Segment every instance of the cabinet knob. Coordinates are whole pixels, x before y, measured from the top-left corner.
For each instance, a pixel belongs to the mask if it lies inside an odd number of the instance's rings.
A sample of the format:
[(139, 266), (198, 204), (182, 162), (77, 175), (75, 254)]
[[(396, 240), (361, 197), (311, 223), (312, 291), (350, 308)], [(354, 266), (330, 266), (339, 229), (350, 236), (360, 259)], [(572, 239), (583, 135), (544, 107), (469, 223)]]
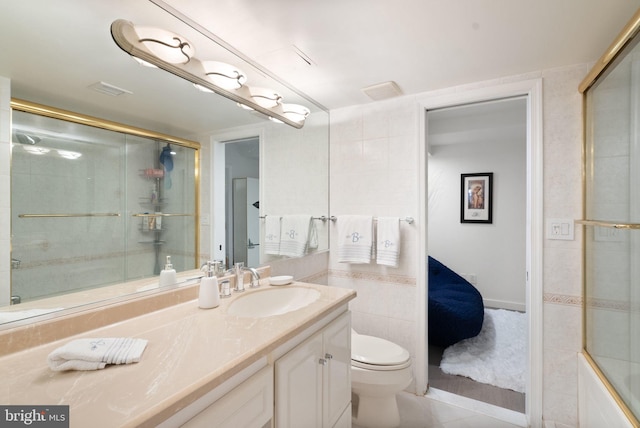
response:
[(327, 365), (328, 361), (326, 359), (322, 358), (320, 358), (318, 362), (319, 364), (325, 366), (323, 365)]
[(333, 357), (333, 355), (328, 353), (326, 353), (324, 358), (328, 360), (331, 360)]

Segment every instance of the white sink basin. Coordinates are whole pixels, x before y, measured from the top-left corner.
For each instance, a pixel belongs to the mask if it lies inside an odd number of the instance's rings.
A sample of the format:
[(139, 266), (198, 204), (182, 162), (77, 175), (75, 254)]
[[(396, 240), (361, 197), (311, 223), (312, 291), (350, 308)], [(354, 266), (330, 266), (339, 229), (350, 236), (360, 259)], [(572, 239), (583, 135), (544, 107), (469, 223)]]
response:
[(229, 305), (228, 314), (243, 317), (251, 317), (256, 318), (267, 317), (286, 313), (300, 309), (314, 302), (320, 297), (320, 293), (316, 290), (303, 287), (289, 286), (285, 288), (271, 288), (255, 291), (248, 294), (239, 296)]

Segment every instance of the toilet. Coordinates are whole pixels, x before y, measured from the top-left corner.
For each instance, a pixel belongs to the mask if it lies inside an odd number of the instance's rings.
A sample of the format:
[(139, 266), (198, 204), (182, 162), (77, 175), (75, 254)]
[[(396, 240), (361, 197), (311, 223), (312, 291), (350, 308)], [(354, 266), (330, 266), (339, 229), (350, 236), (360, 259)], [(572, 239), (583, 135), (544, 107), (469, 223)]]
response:
[(352, 387), (352, 393), (358, 397), (358, 405), (354, 409), (352, 421), (355, 425), (370, 428), (390, 428), (399, 426), (400, 420), (396, 398), (396, 394), (406, 388), (412, 381), (411, 361), (409, 352), (400, 346), (394, 343), (381, 338), (359, 334), (352, 329), (351, 371)]

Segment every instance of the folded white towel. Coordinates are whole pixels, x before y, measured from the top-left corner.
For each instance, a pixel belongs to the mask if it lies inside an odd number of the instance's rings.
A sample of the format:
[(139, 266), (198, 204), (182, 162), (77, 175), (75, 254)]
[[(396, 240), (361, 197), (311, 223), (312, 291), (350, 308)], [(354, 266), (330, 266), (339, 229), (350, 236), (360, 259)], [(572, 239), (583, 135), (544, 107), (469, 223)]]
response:
[(354, 263), (367, 264), (371, 262), (373, 251), (373, 220), (372, 216), (347, 215), (337, 217), (338, 227), (338, 261), (344, 263)]
[(399, 258), (400, 248), (400, 229), (399, 224), (401, 220), (397, 217), (378, 217), (377, 224), (376, 254), (377, 260), (377, 264), (386, 266), (397, 267)]
[(312, 215), (287, 215), (282, 217), (280, 241), (280, 255), (295, 257), (301, 257), (306, 253), (308, 245), (312, 222)]
[(139, 362), (141, 356), (144, 351), (148, 341), (144, 339), (124, 338), (87, 338), (74, 340), (59, 348), (50, 353), (47, 358), (49, 366), (53, 371), (78, 370), (95, 370), (102, 369), (108, 364), (127, 364)]
[(265, 219), (265, 225), (264, 248), (265, 254), (276, 255), (280, 255), (280, 246), (281, 224), (281, 217), (274, 215), (267, 215)]

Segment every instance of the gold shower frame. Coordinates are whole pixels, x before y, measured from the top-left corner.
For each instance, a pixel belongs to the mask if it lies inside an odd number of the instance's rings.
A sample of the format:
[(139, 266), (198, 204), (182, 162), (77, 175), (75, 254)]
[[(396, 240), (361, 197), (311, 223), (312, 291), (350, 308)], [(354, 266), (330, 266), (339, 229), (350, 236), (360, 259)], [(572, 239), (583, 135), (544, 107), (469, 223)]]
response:
[[(200, 249), (200, 143), (165, 134), (94, 117), (70, 111), (44, 105), (20, 99), (12, 98), (10, 108), (15, 110), (84, 125), (146, 138), (162, 140), (181, 146), (194, 149), (194, 161), (195, 169), (194, 173), (195, 189), (195, 235), (194, 240), (195, 246), (194, 269), (199, 268)], [(113, 213), (106, 213), (100, 215), (113, 215)]]
[[(609, 67), (615, 65), (615, 61), (623, 51), (634, 39), (640, 30), (640, 9), (639, 9), (595, 64), (580, 84), (578, 88), (582, 96), (583, 136), (582, 159), (583, 157), (582, 181), (583, 219), (575, 221), (584, 227), (589, 226), (596, 226), (608, 228), (631, 230), (640, 229), (640, 224), (630, 223), (607, 222), (587, 220), (586, 203), (587, 184), (586, 178), (587, 130), (587, 92), (599, 79), (604, 77)], [(583, 270), (583, 278), (582, 293), (583, 297), (582, 308), (582, 351), (587, 361), (632, 425), (636, 428), (640, 428), (640, 421), (626, 404), (591, 356), (587, 350), (586, 314), (587, 310), (586, 287), (586, 246), (583, 242), (582, 248)]]

